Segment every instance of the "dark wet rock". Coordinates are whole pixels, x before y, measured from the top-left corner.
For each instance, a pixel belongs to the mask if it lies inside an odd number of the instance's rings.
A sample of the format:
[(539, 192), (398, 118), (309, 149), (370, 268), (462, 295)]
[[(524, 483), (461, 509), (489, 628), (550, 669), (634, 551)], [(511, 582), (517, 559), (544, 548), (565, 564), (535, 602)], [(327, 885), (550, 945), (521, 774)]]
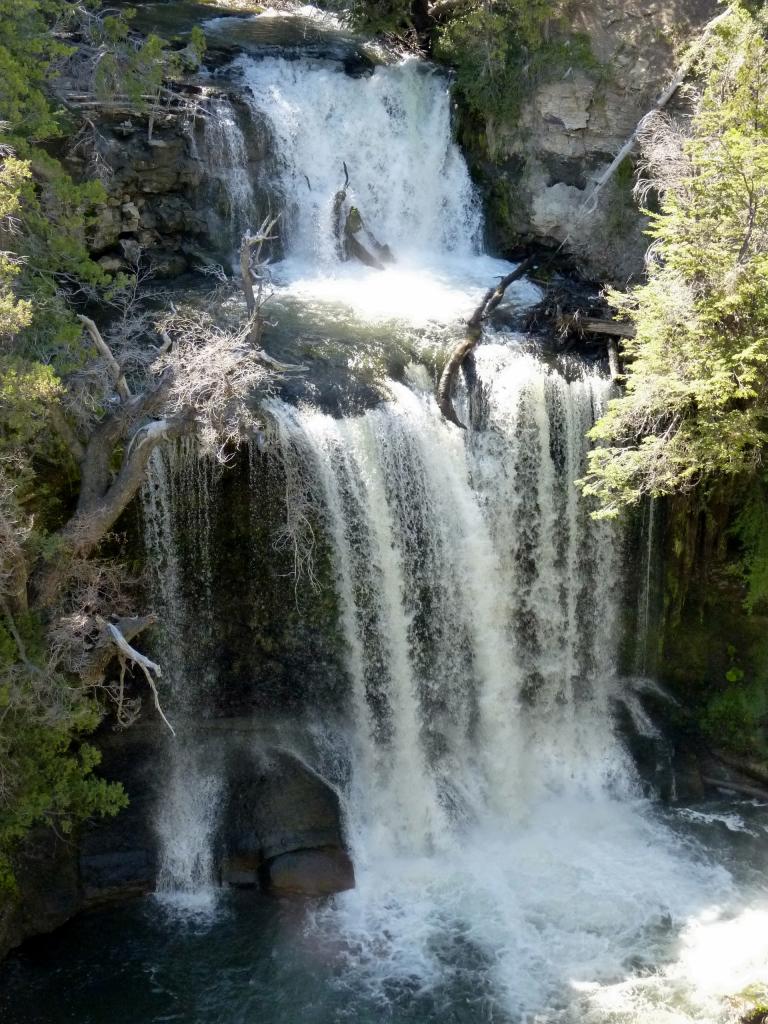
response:
[(28, 938), (52, 931), (61, 926), (83, 907), (83, 903), (78, 881), (77, 850), (74, 842), (59, 837), (51, 830), (39, 829), (30, 835), (14, 866), (18, 887), (16, 893), (0, 896), (0, 958)]
[(700, 758), (694, 749), (682, 743), (674, 752), (672, 764), (674, 783), (674, 798), (676, 802), (685, 803), (693, 802), (703, 799), (706, 793), (706, 788), (702, 777), (701, 762)]
[(356, 887), (353, 865), (347, 853), (337, 848), (325, 849), (300, 850), (280, 855), (272, 859), (267, 866), (269, 891), (275, 894), (292, 894), (317, 897), (347, 890)]
[(234, 854), (224, 859), (221, 866), (221, 879), (224, 884), (240, 888), (253, 888), (261, 886), (263, 862), (259, 854), (249, 853), (243, 854)]
[(265, 751), (255, 756), (248, 747), (241, 747), (233, 753), (226, 768), (229, 794), (223, 813), (220, 843), (224, 850), (222, 860), (231, 876), (234, 864), (261, 864), (287, 852), (317, 848), (343, 849), (341, 830), (341, 812), (337, 794), (327, 783), (295, 757), (283, 751)]

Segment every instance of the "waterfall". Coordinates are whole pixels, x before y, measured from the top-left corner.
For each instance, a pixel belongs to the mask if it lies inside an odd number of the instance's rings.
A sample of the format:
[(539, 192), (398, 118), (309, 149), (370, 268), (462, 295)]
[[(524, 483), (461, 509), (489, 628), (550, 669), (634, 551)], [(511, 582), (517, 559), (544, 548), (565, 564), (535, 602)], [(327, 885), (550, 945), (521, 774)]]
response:
[(634, 655), (634, 669), (638, 675), (646, 676), (653, 665), (653, 651), (648, 649), (652, 639), (654, 591), (654, 573), (656, 554), (658, 522), (658, 511), (657, 502), (650, 497), (644, 504), (643, 510), (641, 540), (641, 557), (639, 565), (640, 584), (638, 588), (636, 641)]
[[(452, 324), (469, 315), (491, 280), (508, 272), (511, 265), (482, 253), (483, 225), (479, 201), (462, 154), (451, 135), (451, 97), (446, 77), (416, 58), (377, 68), (369, 77), (353, 78), (345, 75), (340, 65), (320, 60), (267, 58), (259, 60), (243, 56), (234, 65), (248, 89), (247, 97), (258, 124), (268, 126), (276, 153), (274, 191), (282, 199), (278, 229), (286, 258), (274, 268), (274, 280), (303, 306), (344, 306), (359, 320), (376, 323), (398, 320), (417, 326)], [(350, 177), (344, 209), (357, 208), (373, 237), (390, 248), (395, 260), (382, 271), (372, 271), (356, 262), (340, 262), (334, 228), (336, 195), (345, 183), (345, 172)], [(519, 282), (509, 292), (509, 300), (534, 301), (539, 291), (528, 282)]]
[(725, 873), (681, 859), (671, 836), (641, 812), (634, 769), (614, 726), (613, 702), (624, 697), (617, 667), (618, 619), (622, 589), (622, 535), (616, 527), (592, 520), (573, 482), (584, 471), (588, 444), (585, 434), (611, 394), (607, 377), (572, 365), (566, 375), (521, 350), (521, 338), (504, 336), (479, 348), (470, 430), (464, 433), (441, 419), (430, 392), (393, 382), (388, 401), (362, 415), (340, 419), (273, 400), (268, 409), (282, 460), (330, 539), (348, 672), (351, 770), (342, 786), (348, 839), (355, 864), (358, 888), (315, 912), (314, 925), (324, 943), (344, 936), (347, 970), (376, 1006), (396, 987), (441, 991), (450, 1005), (474, 1001), (487, 1007), (476, 1019), (496, 1019), (494, 1013), (532, 1014), (584, 978), (614, 977), (639, 943), (647, 948), (660, 913), (683, 916), (700, 903), (703, 894), (728, 891)]
[(438, 255), (475, 252), (479, 244), (481, 223), (479, 207), (463, 157), (450, 135), (450, 97), (445, 79), (414, 58), (392, 67), (378, 67), (369, 78), (348, 78), (340, 68), (321, 61), (240, 58), (239, 67), (250, 90), (252, 105), (270, 124), (279, 158), (278, 186), (284, 198), (284, 231), (290, 255), (329, 268), (338, 262), (333, 229), (334, 197), (344, 183), (344, 164), (349, 173), (351, 203), (359, 208), (369, 229), (400, 256), (410, 253)]
[(609, 706), (615, 679), (616, 612), (620, 593), (619, 541), (612, 528), (592, 521), (577, 496), (574, 480), (584, 467), (586, 434), (611, 385), (598, 374), (584, 374), (570, 383), (534, 358), (497, 343), (481, 348), (478, 368), (486, 410), (482, 427), (465, 437), (442, 420), (430, 396), (393, 383), (391, 400), (362, 416), (337, 420), (320, 412), (273, 402), (270, 407), (284, 461), (314, 495), (333, 548), (352, 696), (357, 763), (349, 805), (351, 832), (362, 845), (421, 855), (450, 845), (466, 823), (515, 816), (546, 793), (631, 791), (631, 771), (613, 729)]
[(225, 196), (224, 212), (228, 219), (233, 240), (238, 239), (244, 230), (252, 225), (255, 203), (254, 187), (249, 171), (246, 139), (238, 123), (237, 114), (231, 102), (226, 97), (213, 97), (209, 101), (203, 132), (203, 144), (201, 156), (205, 159), (208, 172), (218, 181)]
[[(413, 58), (352, 79), (333, 61), (242, 56), (233, 65), (254, 115), (273, 135), (272, 194), (281, 196), (280, 235), (286, 258), (273, 267), (278, 319), (342, 351), (351, 366), (366, 359), (366, 321), (417, 360), (399, 382), (376, 377), (383, 402), (337, 419), (315, 405), (272, 399), (264, 403), (265, 432), (285, 502), (284, 524), (267, 542), (294, 551), (295, 589), (316, 587), (340, 637), (327, 691), (305, 693), (288, 655), (280, 669), (303, 703), (292, 724), (302, 758), (338, 788), (358, 887), (307, 910), (305, 943), (325, 955), (349, 1019), (504, 1021), (640, 1020), (610, 1006), (610, 999), (652, 1003), (660, 1021), (704, 1019), (670, 1012), (677, 939), (726, 905), (733, 891), (729, 873), (680, 839), (642, 795), (612, 711), (623, 700), (644, 729), (654, 728), (617, 669), (625, 538), (620, 528), (593, 520), (574, 482), (585, 472), (589, 429), (610, 399), (611, 383), (599, 370), (534, 354), (528, 339), (507, 329), (489, 330), (475, 353), (475, 383), (458, 397), (466, 432), (439, 417), (426, 367), (453, 340), (489, 285), (511, 266), (482, 253), (482, 217), (466, 166), (452, 138), (447, 80)], [(179, 723), (179, 742), (170, 744), (168, 788), (158, 814), (163, 895), (189, 902), (209, 897), (213, 885), (218, 805), (224, 800), (225, 755), (188, 728), (193, 717), (231, 712), (218, 690), (215, 586), (244, 586), (230, 623), (265, 660), (283, 657), (254, 626), (255, 545), (264, 545), (276, 494), (256, 491), (264, 481), (261, 452), (242, 452), (245, 519), (223, 539), (231, 578), (217, 578), (216, 489), (212, 466), (187, 442), (153, 457), (144, 499), (146, 540), (157, 608), (165, 622), (161, 658), (170, 675), (169, 707)], [(333, 230), (333, 203), (347, 165), (350, 202), (396, 261), (382, 271), (339, 261)], [(230, 106), (222, 102), (207, 136), (222, 158), (214, 169), (232, 191), (234, 210), (248, 206), (247, 159)], [(641, 624), (648, 622), (654, 540), (649, 519), (644, 591), (638, 599)], [(507, 296), (511, 304), (531, 302), (537, 290), (520, 281)], [(245, 655), (234, 671), (259, 676), (259, 658)], [(304, 395), (319, 396), (323, 388), (310, 378)], [(319, 997), (312, 1020), (325, 1013)]]
[(152, 453), (142, 496), (146, 543), (155, 607), (162, 623), (161, 655), (166, 681), (163, 692), (167, 710), (174, 722), (177, 735), (168, 740), (168, 766), (157, 821), (160, 860), (157, 887), (160, 896), (186, 908), (199, 909), (210, 906), (214, 881), (213, 840), (223, 780), (214, 755), (195, 742), (190, 742), (189, 731), (216, 684), (215, 660), (203, 654), (213, 624), (211, 540), (213, 503), (211, 493), (213, 463), (200, 453), (193, 441), (186, 439)]

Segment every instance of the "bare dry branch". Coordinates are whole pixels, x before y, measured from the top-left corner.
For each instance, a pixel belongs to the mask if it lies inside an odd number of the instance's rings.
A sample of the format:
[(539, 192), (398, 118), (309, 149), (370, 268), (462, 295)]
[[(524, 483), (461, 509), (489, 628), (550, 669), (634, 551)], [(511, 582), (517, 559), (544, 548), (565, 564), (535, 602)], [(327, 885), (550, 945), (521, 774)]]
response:
[(131, 646), (115, 624), (107, 622), (107, 628), (121, 654), (121, 661), (127, 660), (141, 669), (152, 692), (155, 706), (161, 718), (174, 737), (175, 731), (165, 715), (160, 703), (159, 696), (154, 677), (161, 678), (162, 674), (160, 666)]
[(78, 318), (85, 327), (94, 344), (106, 363), (120, 397), (125, 400), (131, 397), (131, 393), (122, 370), (109, 347), (106, 343), (93, 320), (79, 313)]

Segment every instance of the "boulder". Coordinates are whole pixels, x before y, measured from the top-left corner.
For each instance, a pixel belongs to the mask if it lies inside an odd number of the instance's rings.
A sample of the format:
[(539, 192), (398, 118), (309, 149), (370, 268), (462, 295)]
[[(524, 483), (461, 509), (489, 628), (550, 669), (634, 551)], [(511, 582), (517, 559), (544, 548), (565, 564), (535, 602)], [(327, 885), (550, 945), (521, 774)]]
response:
[(254, 853), (229, 856), (223, 861), (221, 869), (221, 881), (225, 884), (240, 888), (253, 888), (260, 885), (262, 864), (260, 856)]
[(113, 206), (106, 204), (99, 209), (91, 226), (89, 244), (92, 251), (97, 253), (116, 245), (121, 229), (121, 218), (117, 209)]
[(292, 755), (284, 751), (272, 751), (254, 755), (250, 750), (239, 749), (233, 753), (227, 770), (229, 794), (222, 821), (222, 841), (226, 856), (259, 855), (266, 861), (286, 852), (327, 847), (342, 848), (341, 813), (337, 794), (329, 785)]
[(299, 850), (279, 855), (267, 862), (268, 890), (274, 894), (288, 894), (318, 897), (348, 890), (355, 887), (354, 869), (348, 854), (342, 849), (332, 848)]
[(283, 750), (263, 752), (257, 756), (247, 747), (233, 752), (228, 765), (229, 793), (222, 821), (221, 877), (223, 882), (240, 887), (260, 886), (274, 893), (292, 892), (309, 896), (341, 891), (354, 886), (354, 874), (351, 862), (343, 844), (339, 799), (333, 788), (297, 758)]
[(139, 229), (140, 213), (138, 207), (133, 201), (123, 202), (121, 209), (122, 214), (121, 229), (121, 233), (135, 233)]

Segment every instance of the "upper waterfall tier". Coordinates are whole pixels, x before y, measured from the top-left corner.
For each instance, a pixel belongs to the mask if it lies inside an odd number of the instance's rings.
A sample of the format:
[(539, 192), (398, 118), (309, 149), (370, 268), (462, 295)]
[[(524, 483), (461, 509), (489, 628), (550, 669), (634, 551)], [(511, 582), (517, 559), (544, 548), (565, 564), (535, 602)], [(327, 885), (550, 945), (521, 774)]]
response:
[(349, 201), (359, 209), (369, 230), (397, 254), (469, 254), (478, 250), (481, 226), (479, 205), (463, 157), (451, 137), (449, 92), (446, 79), (415, 58), (392, 67), (380, 67), (368, 78), (350, 78), (338, 66), (319, 61), (241, 58), (238, 64), (251, 91), (253, 106), (268, 119), (275, 139), (279, 165), (279, 186), (285, 201), (287, 249), (290, 255), (327, 267), (337, 262), (333, 223), (335, 195), (344, 184), (344, 164), (349, 169)]

